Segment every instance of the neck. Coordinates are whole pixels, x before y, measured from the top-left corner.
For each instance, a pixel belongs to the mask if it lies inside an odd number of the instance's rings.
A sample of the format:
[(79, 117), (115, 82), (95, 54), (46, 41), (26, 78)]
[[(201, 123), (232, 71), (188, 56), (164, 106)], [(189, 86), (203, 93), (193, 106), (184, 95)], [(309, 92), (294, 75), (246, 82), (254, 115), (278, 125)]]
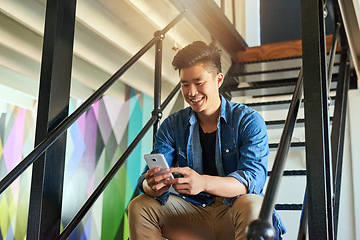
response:
[(197, 113), (198, 120), (200, 125), (204, 132), (205, 133), (209, 133), (214, 131), (217, 129), (218, 119), (220, 111), (220, 105), (217, 110), (211, 113), (212, 114)]

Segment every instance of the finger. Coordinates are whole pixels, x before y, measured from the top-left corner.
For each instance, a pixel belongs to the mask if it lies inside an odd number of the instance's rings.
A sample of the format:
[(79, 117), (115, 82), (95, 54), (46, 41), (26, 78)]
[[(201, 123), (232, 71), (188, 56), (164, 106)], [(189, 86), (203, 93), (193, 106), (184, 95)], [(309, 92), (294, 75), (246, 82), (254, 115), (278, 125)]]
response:
[(149, 170), (148, 170), (145, 175), (145, 179), (148, 179), (146, 180), (153, 178), (154, 172)]
[(164, 174), (159, 175), (155, 176), (154, 175), (155, 182), (162, 182), (166, 180), (170, 179), (171, 175), (171, 173), (166, 173)]
[(183, 195), (187, 194), (185, 195), (190, 195), (190, 191), (188, 190), (176, 190), (176, 192), (178, 192), (180, 194), (185, 194)]
[(187, 167), (174, 167), (176, 168), (171, 168), (168, 170), (172, 173), (179, 173), (185, 176), (190, 175), (193, 170), (191, 168)]
[(175, 178), (177, 179), (169, 180), (169, 182), (170, 180), (172, 184), (176, 185), (180, 185), (189, 184), (189, 178)]
[(146, 174), (150, 177), (157, 173), (161, 171), (161, 168), (159, 167), (154, 167), (156, 168), (152, 168), (148, 170)]
[(159, 196), (163, 194), (165, 192), (170, 188), (170, 185), (167, 185), (163, 183), (155, 185), (155, 188), (154, 186), (153, 191), (155, 191), (157, 196)]
[(152, 189), (157, 192), (161, 190), (163, 188), (168, 186), (163, 182), (159, 182), (161, 183), (154, 184)]
[(157, 194), (155, 195), (160, 196), (165, 192), (168, 191), (169, 187), (170, 188), (169, 184), (168, 186), (164, 186), (164, 187), (157, 191), (156, 192)]
[(188, 194), (190, 192), (189, 189), (189, 185), (187, 184), (174, 184), (173, 187), (175, 190), (176, 191), (179, 193), (184, 194)]
[(171, 179), (171, 178), (165, 180), (166, 184), (170, 185), (177, 184), (183, 184), (187, 183), (187, 185), (190, 181), (190, 179), (191, 178), (187, 177), (183, 176), (185, 177)]
[(169, 179), (171, 178), (167, 179), (164, 181), (165, 184), (170, 185), (174, 184), (178, 182), (176, 178), (174, 179)]

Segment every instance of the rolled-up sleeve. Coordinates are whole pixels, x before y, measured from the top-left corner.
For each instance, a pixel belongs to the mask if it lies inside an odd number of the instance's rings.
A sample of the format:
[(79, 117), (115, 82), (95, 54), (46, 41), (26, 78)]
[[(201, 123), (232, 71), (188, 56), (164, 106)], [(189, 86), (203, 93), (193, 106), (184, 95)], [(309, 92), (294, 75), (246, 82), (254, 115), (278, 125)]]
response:
[[(168, 118), (164, 120), (164, 121), (160, 126), (160, 127), (155, 136), (154, 148), (151, 153), (162, 153), (167, 161), (169, 166), (172, 167), (173, 165), (175, 154), (175, 147), (174, 149), (175, 144), (170, 118)], [(145, 170), (139, 178), (137, 184), (138, 187), (141, 192), (145, 193), (142, 185), (144, 180), (145, 180), (145, 175), (148, 170), (149, 170), (148, 166), (146, 166)], [(163, 205), (166, 203), (169, 197), (169, 191), (164, 192), (161, 196), (154, 198), (156, 199)]]
[[(253, 194), (262, 194), (266, 179), (267, 173), (267, 162), (269, 151), (267, 131), (265, 122), (260, 114), (253, 110), (241, 119), (239, 130), (239, 159), (237, 162), (237, 169), (226, 176), (237, 178), (236, 179), (248, 188), (248, 193)], [(230, 198), (226, 201), (230, 202), (236, 198)]]

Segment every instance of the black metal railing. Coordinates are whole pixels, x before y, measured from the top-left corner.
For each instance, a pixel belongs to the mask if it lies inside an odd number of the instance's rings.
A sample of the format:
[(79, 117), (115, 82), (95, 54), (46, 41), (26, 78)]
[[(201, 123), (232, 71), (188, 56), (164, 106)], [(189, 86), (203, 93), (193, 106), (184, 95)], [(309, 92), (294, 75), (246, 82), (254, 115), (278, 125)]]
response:
[[(159, 115), (154, 114), (150, 119), (145, 125), (139, 133), (127, 148), (111, 169), (98, 186), (91, 195), (78, 212), (66, 227), (60, 235), (58, 239), (67, 239), (80, 222), (85, 215), (101, 194), (120, 168), (143, 137), (147, 132), (159, 119)], [(158, 113), (162, 111), (167, 105), (171, 100), (176, 93), (180, 88), (180, 82), (173, 90), (169, 95), (164, 102), (156, 112)]]
[[(328, 62), (327, 71), (328, 86), (326, 90), (330, 99), (330, 87), (332, 81), (335, 56), (339, 39), (339, 34), (341, 26), (341, 23), (337, 22), (335, 25), (335, 30), (333, 35), (331, 47), (330, 49)], [(304, 197), (302, 213), (301, 214), (299, 230), (297, 239), (299, 240), (306, 239), (308, 222), (307, 221), (308, 216), (307, 209), (308, 200), (306, 199), (307, 193), (306, 195), (307, 190), (306, 189)], [(344, 81), (343, 75), (345, 71), (343, 64), (346, 64), (346, 60), (342, 57), (340, 60), (340, 65), (337, 84), (337, 88), (343, 85), (343, 79)], [(333, 119), (333, 127), (332, 129), (334, 132), (338, 125)], [(344, 94), (336, 92), (337, 99)], [(335, 154), (332, 154), (332, 161), (337, 162), (336, 158), (334, 159)], [(338, 205), (334, 204), (333, 208), (335, 209), (339, 207)], [(334, 215), (333, 218), (337, 222), (338, 217)], [(332, 198), (331, 191), (327, 194), (331, 194), (327, 197)], [(335, 99), (335, 103), (336, 105), (339, 101)], [(334, 145), (332, 142), (331, 149), (333, 149)], [(333, 169), (336, 173), (336, 165)], [(336, 228), (334, 224), (334, 231), (336, 231), (337, 227)], [(334, 113), (334, 117), (339, 114)], [(337, 178), (341, 179), (341, 175)], [(328, 105), (330, 104), (330, 100), (329, 101)], [(331, 135), (334, 136), (333, 132)], [(341, 154), (342, 156), (342, 151)]]
[[(330, 51), (328, 63), (328, 70), (327, 74), (328, 78), (328, 87), (327, 89), (328, 93), (330, 93), (330, 91), (332, 79), (333, 68), (335, 59), (335, 55), (338, 42), (340, 27), (341, 27), (341, 23), (337, 22), (335, 25), (335, 30), (334, 32), (331, 46)], [(330, 95), (330, 94), (327, 95), (331, 96)]]
[(300, 223), (298, 233), (297, 240), (304, 240), (306, 239), (307, 229), (307, 225), (308, 223), (307, 218), (308, 216), (307, 211), (308, 213), (307, 204), (307, 193), (305, 189), (305, 191), (303, 203), (302, 210), (300, 218)]
[(332, 161), (334, 194), (333, 205), (333, 215), (334, 233), (335, 239), (337, 239), (338, 223), (339, 214), (341, 182), (344, 145), (345, 126), (346, 120), (347, 102), (347, 98), (350, 82), (350, 67), (348, 51), (349, 49), (346, 40), (342, 41), (341, 48), (341, 52), (339, 72), (336, 91), (335, 104), (333, 117), (333, 121), (331, 135), (331, 149)]
[(156, 44), (155, 82), (154, 91), (154, 110), (150, 119), (124, 152), (120, 158), (108, 173), (79, 211), (66, 227), (59, 237), (59, 239), (66, 239), (76, 227), (81, 220), (112, 179), (131, 153), (147, 132), (152, 126), (156, 127), (159, 120), (162, 116), (162, 112), (180, 88), (180, 84), (177, 84), (176, 86), (160, 106), (161, 92), (161, 65), (162, 41), (166, 33), (175, 25), (187, 14), (187, 10), (184, 10), (172, 21), (163, 29), (155, 33), (153, 38), (129, 60), (115, 73), (96, 91), (79, 107), (69, 116), (65, 119), (49, 134), (47, 138), (37, 145), (32, 152), (25, 157), (19, 164), (0, 181), (0, 194), (18, 177), (46, 151), (69, 127), (91, 107), (93, 103), (97, 101), (120, 77), (152, 47)]
[[(187, 11), (184, 11), (162, 30), (155, 33), (154, 37), (113, 75), (76, 110), (56, 127), (48, 136), (48, 137), (35, 147), (33, 151), (26, 157), (8, 174), (0, 181), (0, 194), (18, 177), (32, 164), (84, 113), (143, 55), (153, 46), (156, 44), (157, 51), (155, 62), (154, 110), (152, 116), (105, 177), (85, 203), (59, 236), (58, 239), (66, 239), (76, 227), (97, 199), (143, 137), (149, 129), (153, 126), (155, 131), (163, 110), (175, 95), (180, 88), (180, 84), (177, 85), (162, 104), (160, 104), (161, 72), (161, 57), (162, 41), (166, 32), (184, 17)], [(261, 236), (267, 239), (273, 239), (274, 232), (269, 221), (272, 215), (275, 204), (278, 189), (284, 170), (285, 163), (290, 146), (292, 134), (294, 129), (303, 94), (303, 68), (301, 68), (285, 124), (276, 155), (274, 164), (258, 220), (254, 221), (249, 227), (248, 234), (248, 239), (261, 239)], [(338, 85), (335, 106), (333, 126), (340, 126), (332, 130), (332, 156), (337, 158), (333, 161), (334, 187), (335, 185), (334, 222), (335, 235), (336, 237), (340, 191), (342, 158), (344, 137), (344, 128), (346, 107), (347, 91), (349, 87), (349, 68), (347, 51), (347, 47), (343, 52), (341, 57), (340, 70)], [(328, 86), (330, 86), (338, 37), (342, 25), (336, 24), (335, 32), (329, 58), (329, 63), (327, 71), (328, 81)], [(305, 193), (301, 222), (299, 229), (298, 239), (302, 239), (306, 236), (307, 208), (308, 201)]]
[(127, 62), (115, 73), (96, 91), (80, 106), (69, 116), (65, 119), (49, 134), (47, 138), (37, 145), (32, 152), (25, 157), (19, 164), (0, 181), (0, 194), (18, 177), (33, 163), (35, 162), (37, 158), (53, 144), (69, 127), (101, 97), (117, 80), (157, 42), (163, 38), (165, 33), (170, 30), (173, 26), (183, 18), (187, 11), (184, 11), (163, 29), (157, 34), (141, 49)]
[[(331, 136), (332, 162), (333, 174), (336, 178), (332, 178), (328, 172), (327, 177), (329, 179), (333, 179), (335, 188), (334, 195), (334, 204), (328, 205), (334, 213), (333, 217), (330, 221), (334, 221), (333, 229), (328, 229), (329, 235), (334, 230), (334, 235), (329, 237), (336, 239), (338, 223), (338, 216), (340, 196), (340, 190), (344, 136), (347, 94), (350, 80), (349, 78), (350, 72), (348, 58), (348, 48), (344, 31), (340, 22), (336, 22), (328, 61), (327, 72), (328, 86), (324, 91), (330, 92), (330, 86), (332, 79), (335, 55), (339, 38), (339, 32), (342, 31), (343, 38), (341, 47), (342, 51), (339, 70), (335, 104), (334, 117)], [(303, 90), (303, 83), (302, 74), (303, 68), (301, 68), (297, 83), (291, 103), (275, 159), (272, 171), (258, 219), (250, 224), (247, 235), (248, 239), (275, 239), (275, 233), (270, 223), (270, 221), (273, 211), (278, 188), (280, 184), (280, 180), (283, 174), (286, 159), (289, 149), (298, 111), (301, 101)], [(298, 235), (298, 240), (302, 239), (306, 239), (308, 223), (308, 211), (307, 207), (308, 203), (307, 194), (307, 189), (305, 192), (303, 205)], [(332, 199), (332, 191), (327, 188), (327, 199)], [(327, 173), (331, 167), (326, 165)], [(326, 187), (330, 187), (329, 183)]]
[(296, 123), (297, 117), (298, 112), (301, 104), (303, 89), (302, 91), (303, 79), (303, 72), (301, 67), (296, 86), (294, 92), (287, 116), (282, 134), (275, 158), (271, 176), (270, 177), (259, 216), (258, 220), (256, 220), (249, 225), (248, 231), (247, 235), (248, 239), (255, 240), (264, 238), (267, 239), (274, 239), (275, 232), (273, 228), (270, 223), (270, 220), (272, 216), (276, 198), (282, 176), (284, 171), (284, 167), (291, 143), (292, 134)]

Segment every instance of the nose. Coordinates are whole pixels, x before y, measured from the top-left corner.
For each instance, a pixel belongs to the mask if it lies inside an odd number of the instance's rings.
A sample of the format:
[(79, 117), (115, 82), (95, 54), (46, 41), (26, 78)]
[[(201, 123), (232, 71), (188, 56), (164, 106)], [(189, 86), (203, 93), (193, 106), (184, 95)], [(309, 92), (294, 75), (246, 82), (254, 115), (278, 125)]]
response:
[(192, 97), (196, 95), (198, 93), (197, 89), (195, 85), (191, 84), (189, 88), (189, 90), (188, 95)]

